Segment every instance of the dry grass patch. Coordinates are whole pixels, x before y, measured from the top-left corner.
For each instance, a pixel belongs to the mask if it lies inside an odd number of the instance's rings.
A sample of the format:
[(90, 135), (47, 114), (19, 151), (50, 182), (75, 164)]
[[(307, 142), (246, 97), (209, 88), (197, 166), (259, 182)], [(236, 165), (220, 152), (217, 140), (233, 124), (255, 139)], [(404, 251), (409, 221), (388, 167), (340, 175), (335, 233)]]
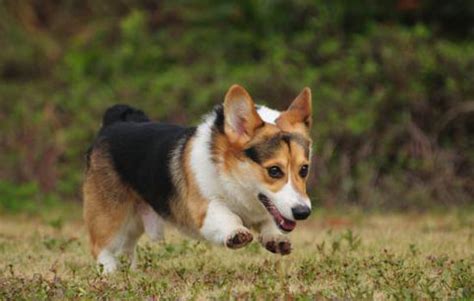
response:
[(42, 217), (2, 216), (0, 220), (0, 299), (95, 299), (99, 298), (142, 299), (146, 298), (177, 299), (291, 299), (338, 298), (365, 299), (474, 298), (474, 211), (455, 211), (444, 214), (363, 214), (359, 212), (318, 214), (309, 221), (298, 225), (291, 237), (295, 249), (290, 256), (282, 257), (271, 254), (255, 243), (242, 250), (234, 251), (189, 239), (172, 230), (168, 231), (165, 243), (153, 244), (143, 237), (139, 247), (139, 267), (136, 272), (124, 268), (113, 276), (105, 277), (94, 264), (90, 255), (84, 229), (79, 218), (59, 218), (53, 214), (47, 214)]

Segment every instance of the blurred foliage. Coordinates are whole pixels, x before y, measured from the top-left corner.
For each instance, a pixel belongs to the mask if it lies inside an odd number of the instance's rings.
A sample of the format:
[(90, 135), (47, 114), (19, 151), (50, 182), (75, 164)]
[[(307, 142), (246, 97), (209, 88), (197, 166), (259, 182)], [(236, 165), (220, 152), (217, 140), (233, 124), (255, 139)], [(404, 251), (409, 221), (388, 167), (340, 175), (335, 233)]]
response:
[(99, 126), (104, 108), (116, 103), (128, 103), (141, 108), (155, 119), (186, 124), (199, 122), (200, 115), (222, 100), (226, 89), (234, 82), (246, 87), (257, 101), (282, 110), (305, 85), (313, 89), (315, 156), (311, 192), (318, 204), (332, 206), (350, 203), (368, 207), (397, 208), (423, 208), (430, 205), (472, 204), (474, 192), (474, 2), (468, 1), (337, 1), (308, 0), (288, 1), (146, 1), (27, 0), (22, 1), (0, 1), (0, 195), (2, 207), (10, 208), (9, 202), (23, 202), (26, 194), (53, 195), (66, 199), (79, 199), (85, 152)]

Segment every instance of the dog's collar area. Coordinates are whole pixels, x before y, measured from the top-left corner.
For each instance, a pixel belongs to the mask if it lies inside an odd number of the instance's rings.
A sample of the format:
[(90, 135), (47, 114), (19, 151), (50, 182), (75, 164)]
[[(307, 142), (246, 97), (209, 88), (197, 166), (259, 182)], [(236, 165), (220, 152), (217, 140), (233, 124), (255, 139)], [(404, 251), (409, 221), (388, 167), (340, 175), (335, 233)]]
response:
[(262, 193), (258, 193), (258, 198), (273, 218), (278, 227), (282, 230), (286, 232), (291, 232), (296, 226), (296, 222), (288, 219), (283, 216), (273, 203), (267, 196)]

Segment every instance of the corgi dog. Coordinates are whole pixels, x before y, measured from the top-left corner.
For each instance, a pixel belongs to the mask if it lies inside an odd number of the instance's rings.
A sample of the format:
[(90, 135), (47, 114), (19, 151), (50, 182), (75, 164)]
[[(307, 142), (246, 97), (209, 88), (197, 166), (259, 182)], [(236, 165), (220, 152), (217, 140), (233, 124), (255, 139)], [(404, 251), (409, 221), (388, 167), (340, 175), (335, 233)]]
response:
[(256, 106), (248, 92), (240, 86), (233, 84), (226, 93), (223, 105), (217, 105), (196, 128), (153, 122), (141, 111), (126, 105), (115, 105), (105, 112), (101, 129), (87, 154), (87, 165), (83, 187), (84, 219), (90, 239), (93, 255), (106, 272), (113, 272), (118, 267), (118, 256), (125, 256), (130, 259), (132, 267), (136, 266), (135, 245), (144, 232), (153, 240), (162, 240), (164, 223), (170, 223), (187, 234), (233, 249), (243, 248), (253, 240), (251, 229), (257, 232), (259, 241), (270, 252), (285, 255), (291, 252), (291, 243), (285, 235), (295, 228), (297, 220), (307, 219), (311, 212), (311, 203), (306, 191), (306, 181), (310, 166), (312, 141), (310, 136), (312, 105), (310, 88), (306, 88), (297, 96), (286, 111), (280, 112), (261, 106)]

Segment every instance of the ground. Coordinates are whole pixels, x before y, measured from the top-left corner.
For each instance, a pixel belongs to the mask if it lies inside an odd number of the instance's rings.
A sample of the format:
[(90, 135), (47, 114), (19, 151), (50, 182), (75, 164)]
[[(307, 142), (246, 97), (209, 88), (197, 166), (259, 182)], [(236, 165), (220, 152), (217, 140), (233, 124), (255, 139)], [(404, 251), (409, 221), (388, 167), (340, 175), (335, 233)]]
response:
[(256, 243), (237, 251), (211, 245), (185, 237), (170, 227), (164, 243), (152, 243), (145, 237), (140, 240), (138, 269), (134, 271), (124, 268), (112, 276), (104, 276), (94, 264), (89, 252), (87, 239), (80, 218), (80, 207), (74, 206), (63, 211), (58, 210), (38, 215), (0, 215), (0, 299), (49, 299), (149, 299), (278, 299), (282, 300), (339, 299), (474, 299), (474, 210), (450, 210), (442, 212), (400, 214), (392, 213), (366, 213), (359, 211), (337, 212), (318, 211), (310, 220), (299, 224), (290, 237), (293, 243), (293, 254), (283, 257), (269, 253)]

